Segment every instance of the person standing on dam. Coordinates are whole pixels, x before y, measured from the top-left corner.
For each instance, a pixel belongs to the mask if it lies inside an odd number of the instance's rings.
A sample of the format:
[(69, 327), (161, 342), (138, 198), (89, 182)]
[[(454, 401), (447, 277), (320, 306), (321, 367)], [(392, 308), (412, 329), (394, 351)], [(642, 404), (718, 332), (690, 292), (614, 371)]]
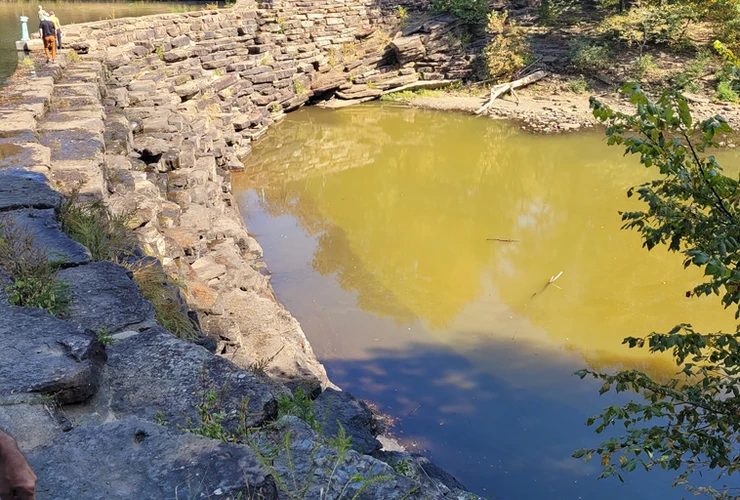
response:
[(57, 51), (61, 50), (62, 46), (62, 34), (61, 25), (59, 20), (55, 14), (55, 13), (52, 9), (49, 13), (49, 17), (50, 21), (54, 24), (56, 41), (56, 47)]
[(53, 23), (47, 15), (40, 20), (39, 31), (44, 44), (44, 48), (47, 59), (47, 64), (50, 60), (55, 63), (56, 55), (56, 36), (55, 34), (56, 30)]

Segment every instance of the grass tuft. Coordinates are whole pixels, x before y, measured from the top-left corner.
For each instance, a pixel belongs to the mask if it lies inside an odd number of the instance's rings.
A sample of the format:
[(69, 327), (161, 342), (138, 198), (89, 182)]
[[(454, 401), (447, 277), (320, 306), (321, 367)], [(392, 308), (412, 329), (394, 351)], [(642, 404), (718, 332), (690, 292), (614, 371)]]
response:
[(303, 388), (299, 387), (291, 395), (285, 394), (280, 394), (278, 398), (278, 418), (288, 415), (296, 416), (310, 425), (315, 430), (319, 430), (320, 426), (316, 418), (315, 413), (314, 403)]
[(56, 317), (63, 318), (67, 316), (71, 300), (67, 284), (56, 277), (60, 262), (51, 261), (46, 251), (35, 244), (33, 235), (9, 218), (2, 218), (0, 222), (0, 263), (13, 282), (5, 287), (5, 291), (11, 304), (19, 306), (43, 308), (48, 311)]
[(131, 244), (130, 231), (128, 225), (131, 215), (111, 216), (101, 200), (81, 203), (77, 201), (77, 195), (73, 194), (63, 202), (60, 210), (59, 219), (63, 231), (71, 238), (89, 249), (94, 260), (114, 260), (129, 251)]
[(67, 53), (65, 57), (67, 62), (71, 63), (75, 63), (81, 61), (82, 59), (80, 55), (76, 52), (76, 51), (72, 50)]
[(96, 332), (96, 336), (99, 342), (106, 346), (112, 346), (115, 342), (114, 337), (108, 332), (107, 328), (103, 327)]
[(155, 318), (157, 323), (175, 335), (185, 340), (194, 341), (200, 338), (199, 332), (187, 314), (187, 310), (180, 298), (181, 284), (174, 280), (160, 267), (156, 261), (149, 261), (144, 263), (138, 262), (134, 264), (124, 262), (120, 263), (132, 272), (134, 281), (136, 282), (143, 297), (151, 302), (155, 310)]

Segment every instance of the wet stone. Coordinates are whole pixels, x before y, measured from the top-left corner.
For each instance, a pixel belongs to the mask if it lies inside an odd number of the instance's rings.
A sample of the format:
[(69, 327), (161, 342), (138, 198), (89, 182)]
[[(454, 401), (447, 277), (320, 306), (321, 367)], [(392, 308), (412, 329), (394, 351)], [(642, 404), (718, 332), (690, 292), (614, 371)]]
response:
[(65, 130), (53, 131), (49, 130), (44, 132), (40, 139), (41, 144), (51, 149), (51, 159), (54, 161), (83, 161), (88, 160), (102, 154), (104, 148), (103, 135), (82, 130)]
[(18, 171), (39, 166), (50, 166), (50, 149), (39, 144), (33, 143), (27, 143), (15, 142), (13, 143), (0, 143), (0, 170), (8, 169)]
[(36, 121), (33, 112), (27, 111), (8, 111), (0, 113), (0, 138), (23, 136), (33, 135), (36, 129)]

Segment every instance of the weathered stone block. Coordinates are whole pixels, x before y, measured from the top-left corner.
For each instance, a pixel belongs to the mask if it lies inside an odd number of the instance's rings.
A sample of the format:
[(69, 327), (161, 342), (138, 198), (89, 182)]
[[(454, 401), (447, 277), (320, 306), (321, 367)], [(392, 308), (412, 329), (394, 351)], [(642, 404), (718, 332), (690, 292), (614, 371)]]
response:
[(12, 210), (29, 207), (39, 209), (57, 208), (61, 202), (61, 196), (50, 188), (45, 182), (31, 178), (17, 175), (8, 174), (0, 175), (0, 211)]
[(171, 39), (170, 42), (173, 48), (177, 48), (186, 46), (190, 45), (193, 41), (187, 36), (183, 35)]
[(311, 90), (317, 93), (324, 92), (338, 87), (347, 81), (347, 77), (343, 74), (337, 71), (331, 71), (321, 75), (311, 84)]
[(129, 83), (127, 87), (130, 92), (137, 92), (152, 93), (156, 91), (157, 86), (155, 81), (151, 80), (136, 80)]
[(248, 371), (240, 369), (226, 359), (213, 355), (203, 348), (178, 338), (162, 328), (156, 327), (117, 342), (109, 350), (108, 368), (103, 381), (107, 388), (106, 398), (96, 398), (96, 404), (108, 406), (115, 416), (134, 416), (153, 420), (160, 411), (171, 426), (187, 426), (187, 417), (194, 422), (198, 421), (198, 407), (206, 391), (214, 390), (219, 392), (225, 417), (222, 423), (229, 430), (236, 431), (240, 423), (242, 400), (248, 400), (246, 425), (253, 426), (274, 419), (277, 413), (277, 403), (270, 386)]
[(24, 209), (7, 212), (2, 214), (3, 222), (11, 223), (33, 237), (34, 245), (44, 250), (49, 261), (58, 262), (63, 266), (79, 265), (90, 261), (90, 252), (83, 246), (67, 237), (61, 230), (55, 218), (55, 213), (53, 209)]
[(189, 52), (185, 50), (171, 50), (163, 54), (163, 60), (168, 63), (173, 63), (185, 60), (189, 57)]
[(195, 498), (201, 496), (232, 498), (261, 498), (267, 500), (277, 500), (278, 494), (274, 481), (262, 467), (258, 458), (249, 446), (232, 444), (161, 426), (133, 418), (97, 426), (82, 427), (69, 432), (49, 446), (38, 448), (27, 457), (39, 478), (37, 492), (52, 492), (54, 500), (90, 500), (102, 498), (113, 500), (127, 500), (133, 498), (171, 498), (180, 497)]
[(395, 39), (391, 42), (391, 46), (395, 53), (398, 61), (402, 64), (419, 59), (423, 58), (427, 52), (420, 35), (413, 35), (411, 36), (403, 36)]
[(58, 275), (59, 279), (63, 280), (68, 284), (72, 301), (69, 319), (92, 331), (99, 331), (103, 329), (112, 334), (129, 329), (140, 329), (154, 326), (154, 310), (151, 304), (141, 296), (137, 285), (132, 279), (128, 270), (110, 261), (102, 261), (63, 270)]
[(104, 347), (98, 342), (94, 333), (70, 322), (60, 321), (42, 309), (8, 306), (0, 303), (0, 312), (4, 320), (0, 323), (0, 396), (30, 392), (45, 395), (54, 395), (56, 400), (61, 403), (81, 402), (87, 399), (98, 390), (101, 368), (106, 358)]

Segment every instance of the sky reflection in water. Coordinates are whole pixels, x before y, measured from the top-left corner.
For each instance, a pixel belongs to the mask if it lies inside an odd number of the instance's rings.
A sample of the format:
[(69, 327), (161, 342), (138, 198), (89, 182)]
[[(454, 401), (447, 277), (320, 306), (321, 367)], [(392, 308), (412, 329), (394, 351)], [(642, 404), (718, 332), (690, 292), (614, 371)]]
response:
[[(649, 172), (604, 143), (599, 133), (549, 137), (527, 135), (509, 124), (457, 115), (373, 105), (331, 112), (313, 109), (293, 113), (254, 148), (246, 173), (233, 178), (247, 225), (262, 243), (278, 297), (300, 322), (333, 381), (398, 418), (394, 432), (412, 448), (426, 453), (474, 491), (495, 498), (680, 498), (686, 492), (666, 490), (670, 475), (633, 475), (624, 486), (613, 481), (596, 481), (597, 467), (569, 458), (573, 450), (598, 440), (583, 422), (606, 404), (627, 399), (597, 395), (598, 385), (571, 376), (577, 368), (636, 367), (663, 378), (673, 372), (669, 360), (622, 347), (621, 340), (627, 335), (642, 335), (687, 321), (702, 329), (732, 329), (732, 312), (723, 311), (716, 300), (687, 300), (684, 295), (702, 276), (682, 269), (680, 255), (642, 249), (638, 234), (621, 231), (618, 211), (640, 206), (624, 196), (628, 187), (649, 179)], [(562, 277), (542, 291), (544, 285), (562, 270)], [(513, 239), (517, 242), (492, 241), (488, 238)]]

